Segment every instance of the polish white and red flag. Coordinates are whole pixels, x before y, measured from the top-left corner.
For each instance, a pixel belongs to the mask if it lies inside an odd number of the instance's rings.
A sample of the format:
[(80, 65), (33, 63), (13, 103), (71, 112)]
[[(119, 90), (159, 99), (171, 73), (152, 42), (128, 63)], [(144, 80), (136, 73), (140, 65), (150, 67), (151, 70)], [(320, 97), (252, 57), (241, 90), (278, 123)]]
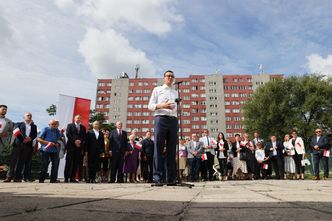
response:
[(267, 170), (268, 168), (268, 164), (266, 163), (263, 164), (263, 169)]
[[(87, 131), (89, 127), (90, 108), (91, 102), (91, 100), (89, 99), (65, 95), (60, 94), (56, 112), (56, 118), (59, 122), (59, 128), (63, 129), (65, 135), (65, 131), (68, 124), (74, 122), (74, 118), (77, 114), (81, 116), (81, 124), (85, 126)], [(58, 172), (58, 177), (63, 179), (64, 175), (65, 157), (62, 159), (60, 159), (59, 169)]]
[(135, 144), (135, 148), (139, 150), (142, 148), (142, 144), (138, 142)]
[(207, 160), (207, 154), (203, 153), (205, 154), (202, 154), (201, 158), (203, 162), (204, 161)]
[(22, 134), (19, 128), (16, 128), (16, 130), (15, 128), (13, 132), (14, 136), (18, 137), (16, 136), (22, 136)]

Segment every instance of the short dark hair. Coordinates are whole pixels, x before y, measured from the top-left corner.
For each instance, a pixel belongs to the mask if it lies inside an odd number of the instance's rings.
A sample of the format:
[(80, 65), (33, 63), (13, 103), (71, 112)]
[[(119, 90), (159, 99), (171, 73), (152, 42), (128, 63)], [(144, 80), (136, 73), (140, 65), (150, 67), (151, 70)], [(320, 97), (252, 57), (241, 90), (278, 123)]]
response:
[(236, 135), (235, 133), (235, 137), (238, 137), (236, 136), (240, 137), (240, 134), (237, 133)]
[(174, 77), (174, 72), (172, 70), (168, 70), (164, 72), (164, 78), (166, 74), (167, 73), (172, 73)]
[(0, 108), (5, 107), (3, 108), (8, 108), (7, 105), (2, 104), (1, 103)]

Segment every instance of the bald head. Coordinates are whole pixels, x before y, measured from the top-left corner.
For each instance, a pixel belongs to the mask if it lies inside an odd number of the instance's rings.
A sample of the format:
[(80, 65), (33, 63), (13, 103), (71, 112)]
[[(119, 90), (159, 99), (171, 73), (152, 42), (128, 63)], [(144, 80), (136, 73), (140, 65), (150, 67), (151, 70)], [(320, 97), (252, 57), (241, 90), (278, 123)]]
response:
[(24, 117), (25, 122), (30, 123), (32, 120), (32, 114), (30, 112), (26, 112), (28, 113), (25, 113), (23, 119)]

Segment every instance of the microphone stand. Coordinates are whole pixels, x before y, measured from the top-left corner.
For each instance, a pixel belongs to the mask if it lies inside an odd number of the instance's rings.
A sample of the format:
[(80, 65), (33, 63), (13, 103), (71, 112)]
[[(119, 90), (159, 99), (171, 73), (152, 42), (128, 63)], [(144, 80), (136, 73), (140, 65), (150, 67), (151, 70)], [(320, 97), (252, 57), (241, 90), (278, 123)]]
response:
[[(180, 159), (179, 139), (177, 139), (177, 143), (178, 151), (177, 155), (178, 159), (177, 164), (177, 179), (175, 184), (167, 184), (167, 186), (178, 186), (191, 188), (194, 187), (194, 184), (186, 183), (181, 180), (179, 165)], [(182, 128), (182, 121), (181, 116), (182, 116), (181, 112), (180, 103), (182, 100), (180, 96), (180, 86), (183, 81), (180, 81), (175, 83), (176, 86), (177, 84), (177, 89), (178, 97), (175, 101), (177, 104), (177, 117), (179, 120), (179, 125), (180, 137), (181, 141), (183, 139)]]

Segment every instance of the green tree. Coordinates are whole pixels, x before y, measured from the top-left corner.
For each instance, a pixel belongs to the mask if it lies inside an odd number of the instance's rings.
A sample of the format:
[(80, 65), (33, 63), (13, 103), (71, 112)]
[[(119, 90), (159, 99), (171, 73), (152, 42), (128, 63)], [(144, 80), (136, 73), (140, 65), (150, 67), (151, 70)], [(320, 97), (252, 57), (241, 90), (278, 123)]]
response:
[(45, 110), (48, 112), (49, 116), (55, 116), (56, 114), (56, 110), (57, 108), (55, 104), (51, 104), (53, 105), (49, 105), (51, 106)]
[(283, 79), (278, 79), (271, 81), (260, 87), (255, 91), (253, 95), (243, 107), (244, 113), (244, 118), (243, 125), (246, 132), (252, 133), (256, 130), (260, 131), (261, 135), (266, 139), (273, 134), (277, 135), (282, 140), (283, 136), (288, 133), (293, 129), (298, 129), (298, 133), (306, 140), (310, 138), (313, 134), (314, 129), (319, 126), (326, 130), (327, 132), (331, 132), (332, 122), (332, 79), (324, 76), (311, 74), (313, 75), (295, 76)]
[(92, 123), (95, 121), (99, 121), (100, 125), (101, 125), (100, 128), (102, 129), (109, 130), (109, 131), (115, 128), (115, 124), (113, 123), (109, 123), (111, 124), (106, 123), (105, 117), (104, 113), (97, 112), (94, 110), (90, 110), (90, 111), (89, 128), (92, 129)]

